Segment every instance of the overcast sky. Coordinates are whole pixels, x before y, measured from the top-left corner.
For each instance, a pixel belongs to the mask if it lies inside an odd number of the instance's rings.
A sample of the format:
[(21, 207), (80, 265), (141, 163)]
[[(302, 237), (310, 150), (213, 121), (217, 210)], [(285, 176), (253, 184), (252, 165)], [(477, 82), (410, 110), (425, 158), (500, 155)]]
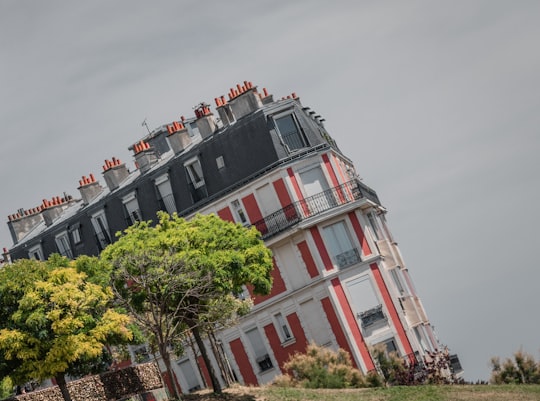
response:
[[(193, 114), (192, 107), (202, 101), (213, 104), (213, 98), (227, 93), (230, 87), (247, 80), (280, 98), (296, 91), (303, 103), (324, 116), (327, 129), (354, 163), (364, 182), (374, 188), (389, 212), (387, 217), (440, 341), (460, 356), (468, 380), (489, 379), (491, 355), (509, 356), (521, 347), (539, 359), (540, 341), (539, 297), (540, 269), (533, 255), (540, 249), (539, 173), (540, 161), (540, 1), (278, 1), (47, 1), (1, 0), (0, 5), (0, 192), (0, 216), (5, 220), (20, 208), (28, 209), (64, 192), (77, 196), (78, 179), (93, 172), (100, 180), (103, 161), (114, 156), (134, 166), (128, 147), (147, 133), (141, 124), (145, 117), (150, 128)], [(0, 247), (13, 245), (6, 223), (0, 229)]]

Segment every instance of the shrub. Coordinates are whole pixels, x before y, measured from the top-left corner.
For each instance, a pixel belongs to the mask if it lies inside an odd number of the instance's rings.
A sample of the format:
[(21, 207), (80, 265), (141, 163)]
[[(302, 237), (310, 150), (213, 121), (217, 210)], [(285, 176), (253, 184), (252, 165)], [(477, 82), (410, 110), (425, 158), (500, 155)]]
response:
[(281, 376), (273, 382), (274, 384), (282, 387), (301, 386), (307, 388), (354, 388), (367, 387), (376, 381), (367, 382), (366, 379), (359, 370), (353, 367), (349, 354), (341, 348), (336, 352), (312, 343), (307, 346), (305, 354), (295, 353), (284, 365), (284, 369), (292, 373)]
[(491, 360), (492, 369), (491, 382), (495, 384), (540, 384), (540, 362), (536, 362), (534, 357), (520, 350), (514, 353), (514, 359), (506, 358), (502, 364), (499, 357), (493, 357)]

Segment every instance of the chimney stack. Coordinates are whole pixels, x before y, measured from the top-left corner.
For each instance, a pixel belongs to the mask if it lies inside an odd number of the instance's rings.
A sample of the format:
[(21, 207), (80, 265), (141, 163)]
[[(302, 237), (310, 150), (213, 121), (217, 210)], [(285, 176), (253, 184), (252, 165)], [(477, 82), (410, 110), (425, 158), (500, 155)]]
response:
[(43, 199), (42, 205), (42, 211), (43, 219), (46, 225), (46, 226), (50, 226), (54, 221), (60, 217), (62, 213), (69, 205), (73, 201), (72, 197), (64, 193), (64, 197), (56, 196), (51, 199), (52, 200)]
[(10, 231), (12, 239), (15, 244), (23, 238), (39, 224), (44, 220), (41, 212), (42, 210), (42, 205), (31, 209), (26, 210), (20, 209), (15, 213), (8, 216), (8, 227)]
[(215, 98), (216, 105), (216, 109), (218, 112), (221, 120), (224, 126), (228, 126), (235, 122), (236, 120), (232, 112), (230, 104), (226, 101), (225, 96), (220, 96), (222, 97)]
[(158, 162), (158, 158), (156, 154), (154, 149), (150, 146), (148, 142), (142, 140), (137, 143), (133, 145), (133, 149), (135, 158), (135, 163), (138, 168), (142, 174), (146, 173), (150, 168)]
[(93, 174), (90, 174), (89, 177), (83, 176), (81, 180), (79, 180), (79, 186), (78, 190), (80, 191), (81, 196), (83, 200), (83, 204), (87, 205), (100, 194), (103, 190), (103, 188), (95, 178)]
[(209, 105), (203, 102), (196, 106), (195, 108), (196, 124), (202, 138), (204, 139), (210, 136), (218, 129), (216, 120), (215, 120), (214, 116), (210, 111)]
[(3, 257), (3, 263), (5, 264), (9, 264), (11, 263), (11, 259), (8, 248), (7, 250), (4, 246), (2, 255)]
[(263, 103), (260, 96), (257, 91), (256, 87), (250, 82), (244, 80), (244, 85), (237, 84), (235, 88), (230, 88), (229, 95), (229, 101), (231, 110), (236, 120), (257, 110), (263, 106)]
[(184, 126), (183, 122), (174, 121), (171, 125), (167, 125), (168, 134), (167, 139), (168, 137), (169, 145), (176, 155), (181, 152), (191, 143), (191, 139), (189, 135), (187, 127)]
[(129, 176), (129, 172), (126, 166), (120, 160), (113, 157), (112, 160), (105, 160), (105, 164), (103, 166), (103, 171), (102, 173), (109, 189), (111, 192), (118, 188), (123, 181)]

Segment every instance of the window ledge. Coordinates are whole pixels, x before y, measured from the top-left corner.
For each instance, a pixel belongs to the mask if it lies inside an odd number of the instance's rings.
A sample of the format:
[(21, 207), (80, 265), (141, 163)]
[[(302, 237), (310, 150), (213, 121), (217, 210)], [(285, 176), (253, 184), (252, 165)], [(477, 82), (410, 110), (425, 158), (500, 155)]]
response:
[(296, 339), (297, 338), (293, 337), (282, 342), (281, 345), (284, 348), (296, 343)]

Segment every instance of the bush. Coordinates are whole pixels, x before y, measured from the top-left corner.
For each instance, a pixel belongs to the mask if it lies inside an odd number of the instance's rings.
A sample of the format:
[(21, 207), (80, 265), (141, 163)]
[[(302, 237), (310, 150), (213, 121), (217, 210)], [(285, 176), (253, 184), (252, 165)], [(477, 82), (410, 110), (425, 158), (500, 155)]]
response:
[(493, 357), (491, 360), (492, 369), (491, 382), (495, 384), (540, 384), (540, 362), (536, 362), (532, 356), (520, 350), (514, 353), (514, 359), (506, 358), (502, 364), (499, 357)]
[(284, 365), (284, 369), (292, 373), (279, 376), (273, 384), (283, 387), (301, 386), (307, 388), (354, 388), (367, 387), (376, 382), (372, 379), (369, 383), (359, 370), (353, 367), (349, 354), (341, 348), (336, 352), (312, 343), (308, 345), (305, 354), (295, 353)]

